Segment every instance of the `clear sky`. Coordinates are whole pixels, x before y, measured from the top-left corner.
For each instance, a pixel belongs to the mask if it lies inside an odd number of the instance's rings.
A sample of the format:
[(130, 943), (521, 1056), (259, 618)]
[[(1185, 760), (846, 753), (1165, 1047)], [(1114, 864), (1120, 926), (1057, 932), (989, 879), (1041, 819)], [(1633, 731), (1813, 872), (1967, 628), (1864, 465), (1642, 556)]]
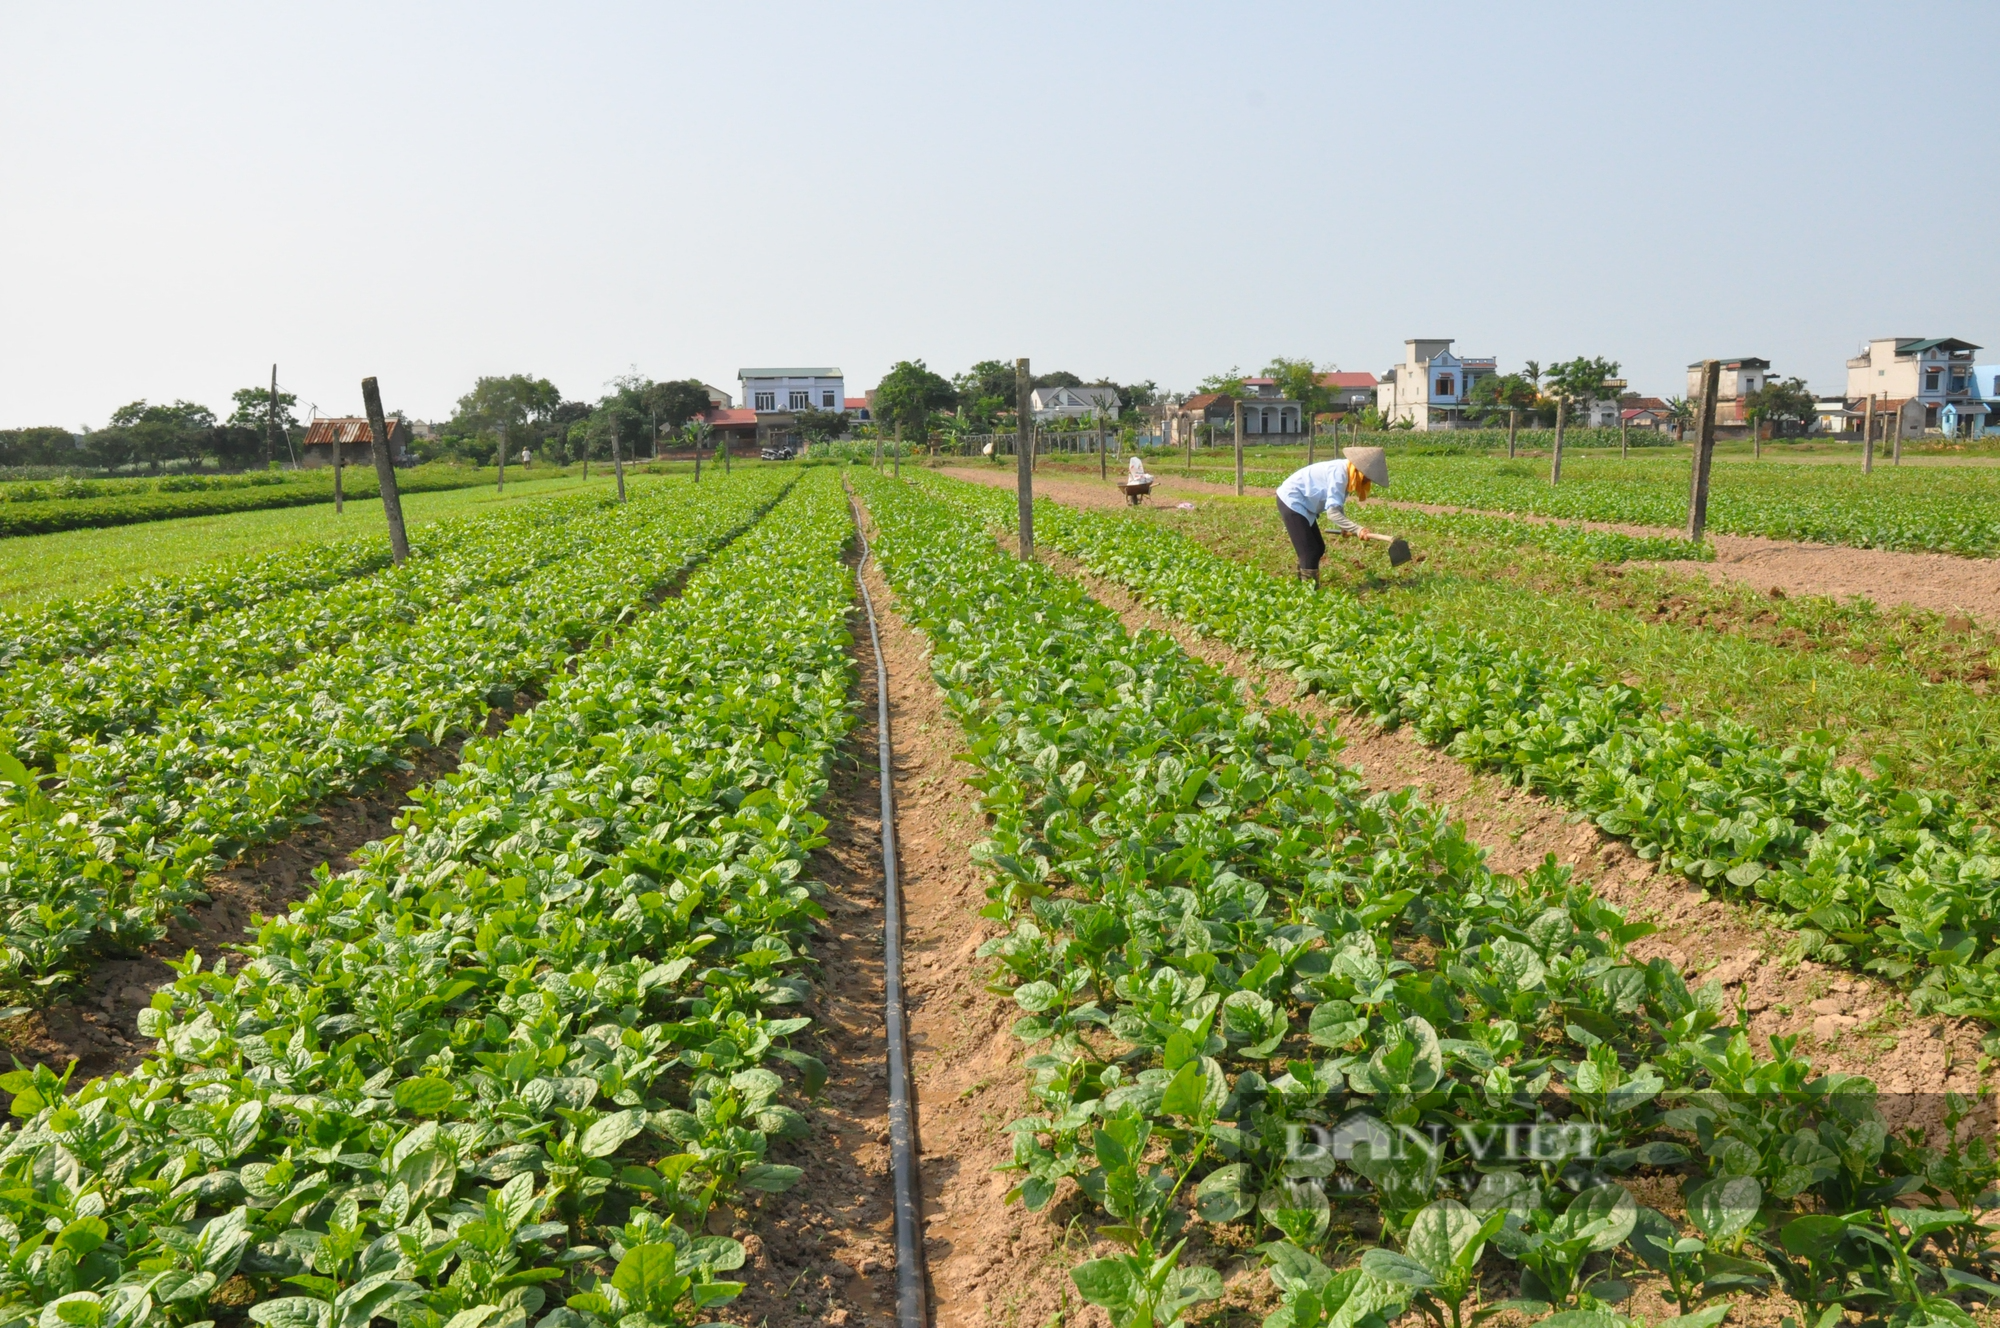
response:
[(1448, 336), (1509, 368), (1589, 353), (1619, 360), (1636, 389), (1676, 394), (1692, 358), (1755, 354), (1827, 391), (1844, 384), (1843, 360), (1869, 335), (1956, 335), (2000, 349), (2000, 172), (1993, 157), (2000, 11), (1987, 4), (1091, 4), (50, 4), (0, 0), (0, 426), (100, 424), (123, 401), (188, 398), (216, 407), (270, 373), (324, 413), (357, 413), (361, 376), (379, 375), (389, 407), (442, 418), (477, 374), (533, 372), (584, 398), (621, 372), (700, 377), (733, 391), (739, 365), (837, 364), (857, 393), (902, 357), (950, 374), (986, 357), (1185, 389), (1205, 374), (1289, 354), (1380, 373), (1410, 336)]

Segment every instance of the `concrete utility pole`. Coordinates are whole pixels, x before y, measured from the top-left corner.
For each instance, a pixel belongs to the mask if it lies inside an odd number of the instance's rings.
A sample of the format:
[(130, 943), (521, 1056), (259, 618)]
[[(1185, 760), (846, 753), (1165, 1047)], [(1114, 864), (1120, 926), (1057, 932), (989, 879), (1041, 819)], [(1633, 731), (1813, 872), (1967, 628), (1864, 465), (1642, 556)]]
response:
[(1864, 445), (1863, 459), (1864, 463), (1864, 473), (1872, 473), (1874, 454), (1874, 423), (1876, 395), (1871, 393), (1867, 398), (1864, 413), (1863, 437)]
[(1703, 362), (1697, 436), (1693, 461), (1688, 531), (1690, 542), (1700, 542), (1704, 533), (1715, 432), (1715, 418), (1720, 370), (1719, 360), (1710, 359)]
[(372, 434), (372, 452), (391, 543), (393, 561), (399, 566), (408, 560), (408, 542), (390, 447), (390, 440), (376, 379), (372, 376), (362, 380), (365, 411)]
[(1234, 401), (1233, 413), (1235, 477), (1235, 492), (1239, 497), (1244, 493), (1243, 408), (1241, 400)]
[(1020, 557), (1024, 561), (1033, 561), (1032, 474), (1034, 431), (1031, 407), (1032, 382), (1029, 359), (1021, 356), (1016, 363), (1017, 415), (1017, 515)]
[(276, 430), (275, 417), (277, 398), (277, 367), (275, 362), (272, 367), (269, 398), (267, 402), (267, 429), (264, 440), (264, 450), (263, 457), (266, 471), (270, 469), (273, 462), (273, 436)]
[(1566, 397), (1559, 394), (1556, 398), (1556, 409), (1552, 456), (1551, 481), (1552, 486), (1559, 484), (1564, 436), (1564, 424), (1567, 404)]

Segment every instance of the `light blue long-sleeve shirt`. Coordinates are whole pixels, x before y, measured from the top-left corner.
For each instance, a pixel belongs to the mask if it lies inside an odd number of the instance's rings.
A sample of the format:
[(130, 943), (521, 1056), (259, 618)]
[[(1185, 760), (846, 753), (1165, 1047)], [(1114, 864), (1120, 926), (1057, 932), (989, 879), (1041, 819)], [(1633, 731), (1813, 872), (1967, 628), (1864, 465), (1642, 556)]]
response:
[(1347, 494), (1349, 463), (1344, 459), (1335, 459), (1302, 467), (1284, 480), (1276, 490), (1276, 495), (1288, 508), (1315, 522), (1325, 513), (1329, 526), (1350, 534), (1363, 528), (1347, 517), (1344, 510)]

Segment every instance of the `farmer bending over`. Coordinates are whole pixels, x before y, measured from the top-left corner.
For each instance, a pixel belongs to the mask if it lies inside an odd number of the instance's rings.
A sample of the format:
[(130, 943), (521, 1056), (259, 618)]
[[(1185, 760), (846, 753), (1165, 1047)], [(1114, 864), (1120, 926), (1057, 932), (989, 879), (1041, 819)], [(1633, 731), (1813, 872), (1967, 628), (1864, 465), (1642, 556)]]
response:
[(1345, 507), (1349, 499), (1366, 500), (1374, 486), (1389, 487), (1385, 450), (1379, 447), (1350, 447), (1345, 457), (1302, 467), (1286, 478), (1276, 490), (1277, 507), (1298, 558), (1298, 578), (1318, 584), (1319, 566), (1327, 545), (1317, 522), (1322, 513), (1326, 514), (1332, 527), (1341, 534), (1367, 538), (1371, 532), (1346, 516)]

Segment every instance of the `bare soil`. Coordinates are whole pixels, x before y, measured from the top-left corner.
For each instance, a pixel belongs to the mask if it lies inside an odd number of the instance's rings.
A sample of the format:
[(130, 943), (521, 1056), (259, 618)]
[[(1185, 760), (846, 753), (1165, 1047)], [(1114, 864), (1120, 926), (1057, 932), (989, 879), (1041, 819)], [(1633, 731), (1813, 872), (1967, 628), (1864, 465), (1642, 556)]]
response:
[[(1714, 562), (1639, 563), (1680, 575), (1701, 576), (1715, 583), (1740, 583), (1762, 592), (1866, 599), (1884, 607), (1903, 605), (1955, 617), (1962, 616), (2000, 629), (2000, 560), (1963, 558), (1952, 555), (1854, 548), (1710, 533), (1717, 555)], [(1083, 506), (1116, 507), (1126, 502), (1121, 492), (1098, 481), (1037, 474), (1036, 487), (1053, 498)], [(1155, 480), (1155, 504), (1184, 501), (1203, 494), (1234, 494), (1234, 485), (1164, 475)], [(1640, 536), (1677, 536), (1678, 530), (1611, 523), (1571, 522), (1523, 514), (1500, 514), (1525, 522), (1573, 525)], [(961, 479), (1012, 489), (1014, 476), (1009, 470), (954, 467), (948, 472)], [(1450, 506), (1380, 501), (1381, 506), (1444, 514), (1476, 510)], [(1272, 495), (1272, 489), (1246, 485), (1245, 494)]]
[[(926, 642), (892, 610), (892, 593), (872, 564), (862, 572), (875, 599), (887, 672), (905, 925), (904, 956), (930, 1310), (936, 1325), (1041, 1324), (1075, 1299), (1065, 1273), (1076, 1258), (1060, 1251), (1060, 1228), (1003, 1200), (1012, 1180), (993, 1170), (1011, 1155), (1001, 1126), (1027, 1111), (1018, 1045), (1010, 1033), (1012, 1006), (984, 989), (990, 964), (975, 955), (990, 928), (976, 916), (985, 894), (969, 853), (986, 828), (956, 755), (965, 740), (930, 676)], [(807, 1172), (800, 1185), (743, 1215), (747, 1291), (726, 1316), (733, 1322), (766, 1325), (894, 1323), (895, 1302), (892, 1195), (888, 1135), (875, 673), (858, 604), (856, 619), (859, 721), (833, 780), (828, 843), (813, 865), (827, 889), (828, 924), (815, 946), (823, 977), (813, 1010), (830, 1079), (812, 1113), (813, 1137), (785, 1150)]]

